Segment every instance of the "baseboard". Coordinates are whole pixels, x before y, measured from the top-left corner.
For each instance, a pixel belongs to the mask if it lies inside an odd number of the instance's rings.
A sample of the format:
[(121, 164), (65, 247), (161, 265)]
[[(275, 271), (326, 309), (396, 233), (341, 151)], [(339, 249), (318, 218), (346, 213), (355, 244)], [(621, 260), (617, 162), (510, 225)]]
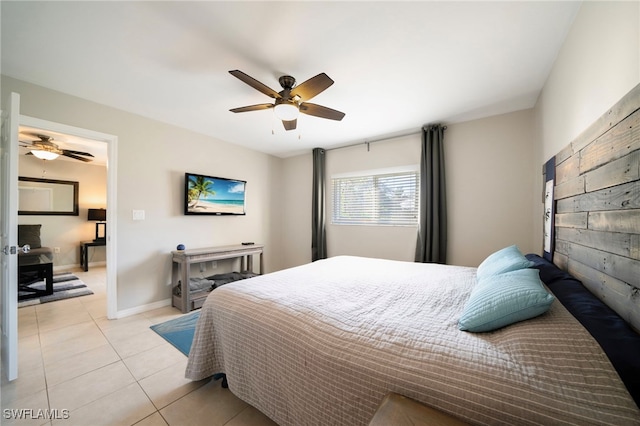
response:
[[(80, 264), (72, 264), (68, 265), (53, 266), (53, 273), (66, 272), (72, 272), (80, 270), (83, 270)], [(107, 263), (106, 261), (100, 261), (96, 262), (89, 262), (89, 272), (91, 269), (91, 267), (97, 267), (99, 266), (106, 267)]]
[(171, 305), (171, 298), (164, 300), (123, 310), (117, 311), (116, 315), (116, 319), (118, 319), (130, 316), (160, 308)]

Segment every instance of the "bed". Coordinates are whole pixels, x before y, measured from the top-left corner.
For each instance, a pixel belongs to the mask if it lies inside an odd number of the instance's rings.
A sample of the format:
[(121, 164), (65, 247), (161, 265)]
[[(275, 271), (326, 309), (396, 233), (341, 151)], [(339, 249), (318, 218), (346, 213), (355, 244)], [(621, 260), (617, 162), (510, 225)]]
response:
[[(603, 346), (567, 308), (559, 295), (544, 314), (488, 332), (460, 331), (459, 319), (477, 281), (477, 268), (340, 256), (226, 285), (214, 291), (205, 302), (198, 322), (185, 376), (195, 381), (220, 373), (226, 374), (230, 391), (281, 425), (367, 425), (383, 397), (390, 392), (401, 394), (469, 422), (479, 424), (618, 424), (640, 424), (640, 411), (634, 399), (639, 391), (640, 335), (610, 319), (597, 333), (617, 339)], [(528, 255), (529, 267), (538, 269), (542, 280), (561, 287), (570, 276), (538, 256)], [(615, 367), (603, 348), (608, 346), (615, 360)]]

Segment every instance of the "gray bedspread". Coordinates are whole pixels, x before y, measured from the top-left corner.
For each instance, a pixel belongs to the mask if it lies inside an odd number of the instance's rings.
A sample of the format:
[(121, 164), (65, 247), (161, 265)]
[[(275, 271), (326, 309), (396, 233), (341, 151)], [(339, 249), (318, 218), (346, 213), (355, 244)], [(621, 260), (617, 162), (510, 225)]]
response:
[(602, 350), (585, 329), (557, 302), (542, 316), (492, 332), (475, 334), (458, 330), (457, 322), (476, 278), (474, 268), (340, 256), (230, 284), (212, 292), (202, 308), (185, 376), (196, 381), (220, 372), (226, 373), (231, 391), (281, 425), (364, 425), (370, 420), (383, 397), (390, 391), (402, 394), (473, 423), (517, 425), (562, 424), (640, 424), (640, 412)]

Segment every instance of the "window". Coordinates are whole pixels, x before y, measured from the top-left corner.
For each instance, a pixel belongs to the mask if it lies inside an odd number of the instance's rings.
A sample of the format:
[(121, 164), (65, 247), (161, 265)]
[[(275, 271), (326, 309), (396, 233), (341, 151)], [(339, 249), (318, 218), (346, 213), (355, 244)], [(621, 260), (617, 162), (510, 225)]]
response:
[(333, 210), (332, 219), (332, 224), (351, 225), (387, 225), (404, 226), (417, 225), (418, 221), (419, 201), (419, 174), (416, 167), (401, 169), (363, 172), (358, 175), (341, 175), (332, 177)]

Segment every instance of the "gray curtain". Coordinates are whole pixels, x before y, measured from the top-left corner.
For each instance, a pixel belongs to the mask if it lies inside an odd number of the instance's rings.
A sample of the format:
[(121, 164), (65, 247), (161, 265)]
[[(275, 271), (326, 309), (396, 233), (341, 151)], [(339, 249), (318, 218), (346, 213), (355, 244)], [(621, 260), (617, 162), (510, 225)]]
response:
[(443, 141), (445, 127), (438, 125), (429, 125), (422, 128), (422, 145), (420, 179), (420, 213), (418, 234), (415, 258), (416, 262), (446, 263), (447, 237), (447, 228), (445, 182), (444, 153)]
[(313, 151), (313, 178), (312, 201), (312, 261), (327, 258), (325, 222), (325, 150), (321, 148), (315, 148)]

